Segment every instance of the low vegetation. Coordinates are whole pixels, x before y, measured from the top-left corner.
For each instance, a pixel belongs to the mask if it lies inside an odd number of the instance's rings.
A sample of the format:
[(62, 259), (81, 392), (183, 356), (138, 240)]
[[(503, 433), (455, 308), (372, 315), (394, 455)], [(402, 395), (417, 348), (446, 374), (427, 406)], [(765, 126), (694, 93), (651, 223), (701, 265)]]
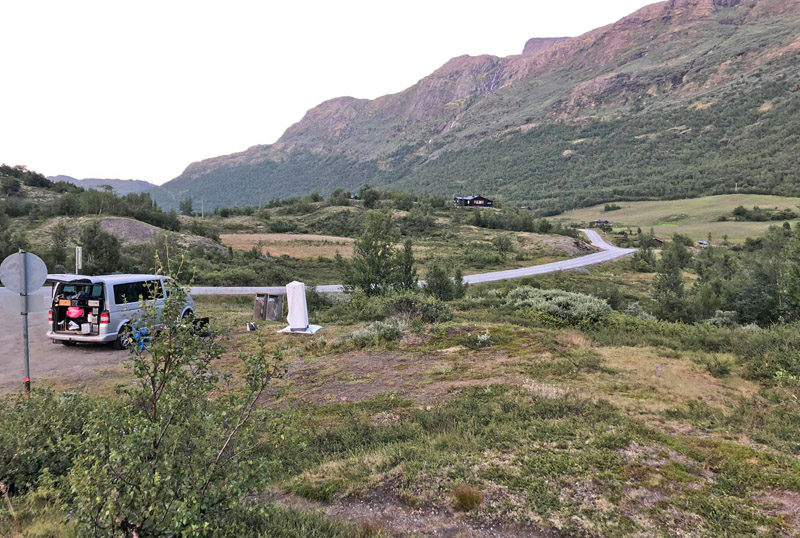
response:
[[(82, 222), (80, 232), (98, 258), (86, 259), (99, 272), (112, 256), (136, 268), (137, 259), (168, 260), (186, 275), (203, 273), (203, 282), (269, 282), (326, 269), (331, 279), (345, 275), (349, 293), (327, 295), (308, 289), (310, 318), (325, 328), (312, 337), (276, 334), (282, 323), (259, 322), (256, 332), (245, 330), (253, 311), (250, 297), (196, 297), (197, 311), (213, 320), (210, 338), (177, 323), (147, 336), (126, 356), (127, 370), (98, 378), (89, 391), (54, 379), (57, 389), (35, 389), (29, 399), (7, 394), (0, 404), (0, 483), (7, 495), (0, 503), (0, 536), (364, 536), (419, 535), (427, 532), (521, 536), (791, 536), (800, 532), (795, 507), (800, 494), (800, 290), (797, 268), (800, 226), (776, 225), (740, 244), (712, 240), (706, 247), (682, 233), (663, 238), (635, 228), (617, 240), (639, 250), (634, 257), (586, 269), (465, 287), (455, 253), (439, 247), (451, 233), (480, 234), (482, 248), (513, 264), (530, 232), (515, 232), (522, 210), (502, 209), (504, 231), (463, 222), (496, 213), (447, 210), (431, 200), (366, 189), (355, 202), (344, 190), (325, 200), (315, 196), (201, 218), (183, 215), (181, 227), (197, 221), (214, 233), (248, 231), (280, 220), (305, 233), (330, 233), (337, 221), (353, 246), (352, 255), (328, 260), (269, 257), (257, 247), (241, 250), (181, 244), (177, 234), (140, 247), (112, 241), (97, 220)], [(58, 231), (46, 253), (61, 257), (69, 244)], [(19, 217), (0, 216), (12, 225), (1, 232), (13, 238), (23, 227)], [(545, 236), (550, 240), (575, 242), (567, 232)], [(415, 224), (402, 220), (417, 209), (425, 218)], [(351, 218), (358, 219), (358, 231), (345, 231)]]

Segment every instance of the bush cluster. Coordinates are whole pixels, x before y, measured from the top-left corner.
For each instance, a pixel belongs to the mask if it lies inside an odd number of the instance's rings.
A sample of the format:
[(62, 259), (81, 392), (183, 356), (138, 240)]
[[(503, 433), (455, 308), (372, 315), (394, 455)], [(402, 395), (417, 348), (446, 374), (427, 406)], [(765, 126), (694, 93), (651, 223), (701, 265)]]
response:
[(528, 286), (522, 286), (510, 292), (507, 297), (507, 305), (519, 310), (523, 309), (542, 312), (570, 322), (576, 322), (587, 321), (594, 322), (598, 321), (612, 311), (611, 307), (604, 301), (593, 296), (553, 289), (549, 290), (543, 290)]
[(352, 323), (385, 320), (390, 318), (399, 319), (410, 324), (418, 318), (425, 323), (438, 323), (452, 320), (454, 315), (453, 309), (449, 304), (439, 301), (433, 297), (424, 295), (417, 291), (400, 291), (381, 296), (369, 296), (362, 292), (357, 290), (350, 296), (349, 300), (333, 301), (319, 304), (320, 311), (316, 312), (322, 321), (342, 323)]
[(352, 343), (355, 348), (363, 348), (384, 345), (399, 340), (403, 335), (403, 331), (399, 323), (395, 321), (376, 321), (365, 327), (354, 331), (345, 337), (346, 340)]
[(419, 318), (426, 323), (436, 323), (449, 321), (453, 319), (454, 312), (451, 306), (430, 296), (423, 296), (414, 292), (403, 292), (385, 297), (383, 301), (383, 311), (385, 316), (390, 317), (402, 317), (412, 319)]

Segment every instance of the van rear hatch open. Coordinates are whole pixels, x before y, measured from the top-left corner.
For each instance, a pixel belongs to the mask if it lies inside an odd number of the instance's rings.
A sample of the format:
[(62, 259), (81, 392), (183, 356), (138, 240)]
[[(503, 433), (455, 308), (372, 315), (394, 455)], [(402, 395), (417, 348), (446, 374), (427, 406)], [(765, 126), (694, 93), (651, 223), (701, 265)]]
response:
[(105, 307), (105, 285), (101, 283), (94, 283), (90, 279), (78, 277), (72, 280), (53, 278), (48, 278), (48, 282), (54, 285), (52, 309), (52, 331), (61, 334), (87, 335), (98, 335), (100, 331), (101, 315)]

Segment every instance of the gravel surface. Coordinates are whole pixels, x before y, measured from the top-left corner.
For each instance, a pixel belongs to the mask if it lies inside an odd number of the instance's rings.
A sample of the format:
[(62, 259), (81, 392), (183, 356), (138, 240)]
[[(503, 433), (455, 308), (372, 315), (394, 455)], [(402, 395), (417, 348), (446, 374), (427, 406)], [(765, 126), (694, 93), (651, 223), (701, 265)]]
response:
[[(31, 378), (33, 387), (64, 384), (73, 386), (96, 379), (100, 376), (117, 373), (122, 370), (122, 364), (128, 353), (124, 351), (117, 351), (106, 345), (79, 345), (67, 346), (52, 343), (46, 336), (48, 321), (47, 312), (29, 313), (29, 339)], [(21, 390), (24, 373), (22, 326), (22, 316), (3, 312), (0, 316), (0, 325), (3, 329), (0, 333), (0, 393)], [(3, 289), (2, 294), (8, 293)]]

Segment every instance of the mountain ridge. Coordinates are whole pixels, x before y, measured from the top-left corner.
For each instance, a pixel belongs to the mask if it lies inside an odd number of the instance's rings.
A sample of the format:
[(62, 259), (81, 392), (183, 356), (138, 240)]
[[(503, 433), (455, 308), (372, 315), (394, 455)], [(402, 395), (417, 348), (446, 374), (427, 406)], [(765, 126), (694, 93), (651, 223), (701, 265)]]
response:
[(148, 192), (158, 187), (157, 185), (143, 180), (129, 179), (101, 178), (86, 178), (80, 179), (65, 175), (47, 176), (46, 178), (54, 182), (62, 181), (86, 188), (98, 188), (104, 186), (111, 186), (117, 193), (122, 195), (130, 193)]
[[(164, 187), (178, 197), (213, 188), (214, 181), (258, 184), (278, 196), (356, 186), (355, 180), (415, 189), (413, 178), (443, 155), (464, 151), (498, 138), (521, 135), (564, 120), (576, 127), (588, 121), (630, 117), (677, 105), (688, 106), (693, 99), (731, 90), (743, 72), (770, 81), (780, 73), (763, 66), (800, 52), (800, 33), (792, 22), (800, 19), (800, 3), (795, 0), (670, 0), (646, 6), (618, 21), (573, 38), (531, 38), (518, 56), (499, 57), (488, 55), (455, 57), (404, 91), (370, 100), (345, 97), (330, 99), (309, 110), (300, 121), (289, 127), (275, 144), (252, 146), (245, 151), (195, 162)], [(480, 177), (464, 181), (474, 191), (486, 183)], [(793, 62), (788, 70), (793, 77), (798, 72)], [(332, 167), (325, 168), (324, 160), (332, 160)], [(230, 197), (223, 197), (219, 204), (229, 203)], [(315, 175), (301, 173), (306, 168)]]

